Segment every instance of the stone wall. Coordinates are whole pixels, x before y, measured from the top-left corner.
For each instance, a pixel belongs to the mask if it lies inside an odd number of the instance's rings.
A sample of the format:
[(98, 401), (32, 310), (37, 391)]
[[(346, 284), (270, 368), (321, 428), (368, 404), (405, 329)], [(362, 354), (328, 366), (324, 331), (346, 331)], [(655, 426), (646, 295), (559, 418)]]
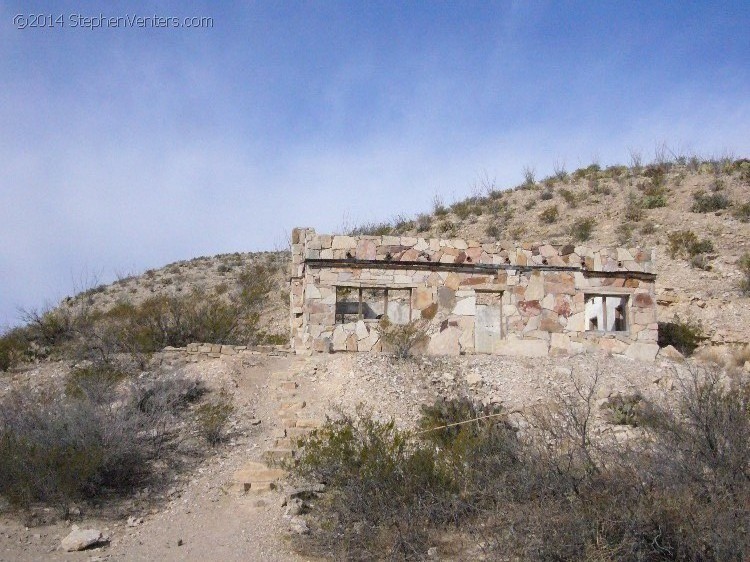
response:
[(203, 343), (191, 343), (184, 347), (175, 347), (169, 346), (164, 348), (162, 352), (167, 358), (174, 358), (179, 357), (189, 362), (197, 362), (203, 360), (218, 358), (223, 356), (244, 355), (255, 355), (279, 353), (283, 353), (289, 350), (284, 346), (264, 345), (256, 346), (234, 345)]
[[(574, 354), (595, 348), (643, 359), (653, 359), (658, 351), (653, 251), (636, 248), (599, 248), (585, 245), (513, 244), (505, 242), (482, 243), (470, 240), (385, 236), (337, 236), (316, 234), (312, 228), (293, 230), (290, 303), (292, 348), (298, 353), (342, 351), (380, 351), (382, 347), (377, 319), (367, 319), (360, 306), (359, 315), (336, 312), (357, 312), (356, 295), (388, 288), (390, 293), (409, 294), (411, 320), (423, 319), (430, 339), (425, 350), (436, 355), (483, 352), (504, 355), (543, 356), (550, 354)], [(616, 331), (592, 329), (594, 320), (620, 327)], [(349, 307), (341, 304), (342, 292), (355, 296)], [(609, 319), (603, 315), (601, 308), (608, 309)]]

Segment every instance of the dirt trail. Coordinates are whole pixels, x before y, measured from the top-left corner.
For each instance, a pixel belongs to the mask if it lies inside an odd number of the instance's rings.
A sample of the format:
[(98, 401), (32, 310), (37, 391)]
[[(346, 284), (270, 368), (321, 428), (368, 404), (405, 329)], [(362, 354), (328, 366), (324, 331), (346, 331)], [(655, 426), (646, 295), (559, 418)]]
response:
[[(124, 520), (105, 520), (83, 517), (77, 524), (82, 528), (97, 528), (112, 537), (109, 546), (81, 552), (67, 553), (59, 549), (61, 539), (69, 533), (71, 521), (27, 528), (18, 518), (4, 517), (0, 520), (0, 561), (73, 560), (249, 561), (290, 562), (310, 560), (293, 552), (289, 532), (289, 521), (281, 505), (282, 492), (278, 490), (244, 492), (242, 482), (236, 482), (235, 473), (250, 461), (264, 462), (266, 450), (292, 449), (284, 432), (284, 423), (289, 425), (287, 409), (295, 413), (293, 418), (305, 419), (299, 405), (310, 400), (299, 398), (294, 376), (305, 369), (305, 359), (265, 356), (251, 359), (231, 358), (184, 366), (186, 374), (199, 376), (214, 388), (230, 388), (237, 408), (236, 437), (217, 455), (203, 463), (171, 492), (166, 503), (143, 517), (141, 522), (129, 527)], [(252, 420), (260, 420), (260, 424), (254, 425)]]

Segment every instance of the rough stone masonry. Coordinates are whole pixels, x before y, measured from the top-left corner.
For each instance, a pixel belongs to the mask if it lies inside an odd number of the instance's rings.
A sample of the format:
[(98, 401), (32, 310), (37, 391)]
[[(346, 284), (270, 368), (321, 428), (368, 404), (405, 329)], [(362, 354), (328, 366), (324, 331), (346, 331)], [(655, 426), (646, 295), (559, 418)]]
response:
[(361, 236), (321, 235), (308, 227), (293, 229), (290, 302), (291, 343), (296, 353), (355, 351), (381, 351), (380, 322), (385, 316), (394, 325), (422, 319), (429, 339), (424, 346), (425, 353), (449, 355), (476, 353), (535, 357), (574, 354), (596, 349), (652, 361), (658, 352), (653, 250), (596, 247), (583, 245), (515, 244), (501, 241), (488, 243), (459, 239), (430, 239), (402, 236)]

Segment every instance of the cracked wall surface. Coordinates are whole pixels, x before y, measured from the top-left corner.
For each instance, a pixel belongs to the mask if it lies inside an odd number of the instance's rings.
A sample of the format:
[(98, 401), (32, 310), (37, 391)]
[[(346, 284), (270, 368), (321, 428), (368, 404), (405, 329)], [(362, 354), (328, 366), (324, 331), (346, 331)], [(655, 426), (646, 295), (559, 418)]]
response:
[(382, 350), (379, 322), (384, 315), (395, 323), (424, 320), (429, 338), (423, 351), (434, 354), (487, 353), (502, 355), (537, 356), (572, 354), (598, 349), (652, 361), (658, 350), (653, 250), (596, 247), (584, 245), (514, 244), (503, 242), (484, 243), (460, 239), (430, 239), (401, 236), (356, 236), (322, 235), (307, 227), (293, 230), (292, 243), (290, 328), (293, 349), (298, 353)]

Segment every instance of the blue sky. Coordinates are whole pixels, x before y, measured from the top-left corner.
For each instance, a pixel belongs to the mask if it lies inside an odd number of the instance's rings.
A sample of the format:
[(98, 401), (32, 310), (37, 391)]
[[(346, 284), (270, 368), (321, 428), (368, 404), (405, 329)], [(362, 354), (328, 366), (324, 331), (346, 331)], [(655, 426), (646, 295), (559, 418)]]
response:
[[(603, 164), (627, 162), (630, 148), (649, 156), (661, 142), (678, 151), (709, 155), (750, 156), (750, 12), (747, 2), (381, 2), (137, 3), (0, 2), (0, 265), (0, 326), (17, 322), (17, 309), (53, 303), (95, 277), (105, 283), (120, 275), (202, 255), (281, 248), (295, 224), (330, 232), (344, 225), (427, 211), (435, 194), (447, 201), (469, 195), (477, 179), (488, 175), (504, 188), (520, 183), (524, 166), (535, 167), (538, 177), (549, 173), (557, 160), (571, 170), (596, 160)], [(211, 17), (214, 27), (196, 29), (72, 28), (72, 18), (104, 16)], [(66, 27), (19, 29), (13, 18), (35, 14), (62, 16)]]

